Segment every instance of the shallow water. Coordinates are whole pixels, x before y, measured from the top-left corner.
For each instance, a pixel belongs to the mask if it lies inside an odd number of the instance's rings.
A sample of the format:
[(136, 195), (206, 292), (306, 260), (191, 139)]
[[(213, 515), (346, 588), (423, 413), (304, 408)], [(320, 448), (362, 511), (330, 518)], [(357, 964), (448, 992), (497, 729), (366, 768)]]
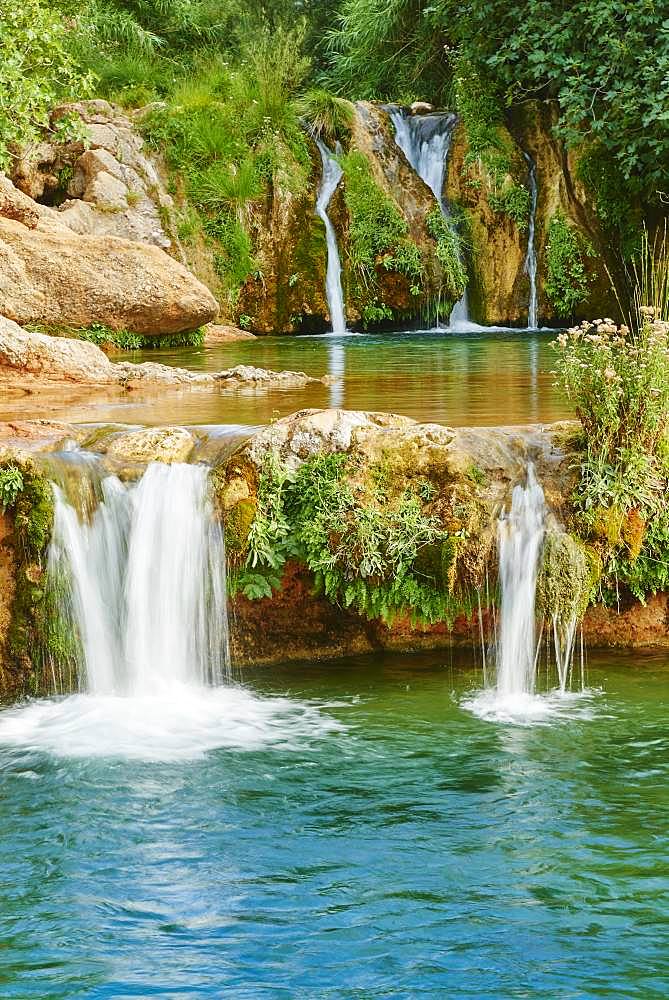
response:
[(0, 404), (0, 419), (47, 417), (76, 422), (122, 422), (134, 424), (235, 424), (260, 425), (303, 408), (337, 406), (348, 408), (397, 412), (413, 418), (459, 426), (548, 422), (572, 415), (569, 406), (553, 384), (551, 335), (516, 331), (447, 334), (447, 332), (265, 338), (209, 348), (132, 352), (122, 357), (134, 361), (155, 361), (205, 371), (218, 371), (239, 363), (279, 370), (299, 370), (318, 377), (329, 373), (335, 380), (331, 386), (313, 385), (302, 389), (225, 391), (220, 389), (134, 391), (122, 395), (99, 389), (84, 399), (69, 390), (51, 397), (12, 399)]
[(0, 951), (0, 994), (8, 998), (341, 998), (489, 997), (494, 998), (665, 998), (669, 992), (667, 830), (669, 738), (662, 701), (669, 676), (669, 657), (591, 656), (586, 680), (591, 694), (568, 701), (559, 713), (513, 725), (480, 719), (467, 705), (482, 680), (470, 657), (455, 659), (447, 653), (350, 660), (324, 666), (297, 666), (246, 673), (247, 690), (135, 705), (131, 712), (95, 699), (33, 705), (0, 713), (0, 748), (3, 947)]

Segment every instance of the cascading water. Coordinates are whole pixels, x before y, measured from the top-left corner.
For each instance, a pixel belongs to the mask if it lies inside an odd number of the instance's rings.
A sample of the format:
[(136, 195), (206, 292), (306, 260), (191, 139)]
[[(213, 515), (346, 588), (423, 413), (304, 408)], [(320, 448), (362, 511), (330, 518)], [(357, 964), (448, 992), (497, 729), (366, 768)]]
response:
[(70, 585), (58, 588), (62, 614), (69, 617), (82, 645), (79, 671), (83, 688), (95, 695), (150, 695), (175, 685), (219, 684), (229, 673), (229, 665), (224, 536), (213, 514), (208, 496), (208, 474), (206, 466), (152, 463), (137, 484), (125, 485), (114, 475), (101, 479), (101, 500), (89, 518), (81, 517), (60, 486), (55, 486), (54, 534), (49, 559), (49, 576)]
[(327, 211), (330, 201), (341, 179), (343, 171), (336, 158), (320, 139), (315, 138), (320, 153), (323, 167), (322, 178), (316, 204), (316, 212), (323, 222), (326, 230), (327, 254), (326, 295), (330, 314), (332, 333), (339, 334), (346, 332), (345, 306), (341, 281), (341, 268), (336, 233)]
[(528, 468), (526, 485), (516, 485), (513, 491), (511, 509), (500, 517), (498, 525), (498, 541), (501, 600), (497, 654), (497, 694), (502, 697), (533, 694), (535, 683), (537, 642), (535, 612), (535, 598), (538, 566), (545, 529), (546, 511), (543, 491), (530, 464)]
[(207, 466), (150, 463), (139, 482), (127, 484), (103, 471), (101, 457), (74, 451), (54, 457), (50, 464), (54, 478), (55, 520), (47, 574), (50, 590), (68, 634), (76, 636), (75, 650), (81, 694), (32, 701), (0, 714), (0, 744), (42, 749), (59, 756), (132, 758), (153, 761), (192, 759), (221, 748), (256, 750), (269, 745), (289, 748), (342, 728), (315, 707), (280, 697), (263, 698), (230, 681), (224, 536), (209, 499)]
[[(465, 700), (464, 705), (477, 715), (487, 720), (525, 723), (563, 714), (570, 709), (567, 685), (573, 652), (577, 621), (575, 616), (562, 627), (557, 614), (553, 615), (554, 654), (558, 677), (558, 688), (543, 694), (535, 694), (540, 650), (535, 606), (538, 576), (549, 525), (554, 520), (547, 510), (543, 490), (535, 475), (534, 466), (529, 464), (525, 484), (518, 484), (513, 490), (511, 508), (503, 512), (498, 521), (498, 545), (500, 600), (499, 615), (496, 628), (496, 684)], [(554, 524), (550, 530), (556, 532)]]
[[(450, 209), (443, 195), (446, 168), (454, 128), (458, 117), (452, 113), (440, 114), (410, 115), (397, 105), (388, 105), (387, 110), (395, 130), (395, 139), (411, 166), (432, 192), (445, 218), (450, 218)], [(466, 288), (461, 298), (454, 306), (449, 321), (449, 330), (463, 330), (472, 326), (469, 316), (468, 296)]]
[(537, 329), (538, 319), (537, 274), (537, 259), (535, 242), (536, 214), (538, 193), (536, 169), (536, 165), (528, 153), (522, 152), (528, 166), (528, 179), (531, 198), (530, 203), (530, 214), (528, 226), (528, 240), (527, 251), (524, 266), (524, 271), (528, 276), (530, 288), (528, 316), (528, 329)]

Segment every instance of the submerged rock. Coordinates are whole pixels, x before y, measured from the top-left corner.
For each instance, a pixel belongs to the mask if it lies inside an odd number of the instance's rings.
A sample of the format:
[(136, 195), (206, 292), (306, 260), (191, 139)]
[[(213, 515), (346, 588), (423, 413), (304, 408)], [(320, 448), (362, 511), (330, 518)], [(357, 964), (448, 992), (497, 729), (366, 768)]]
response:
[(210, 324), (205, 328), (204, 339), (204, 346), (214, 346), (231, 342), (246, 340), (256, 340), (255, 334), (231, 325)]

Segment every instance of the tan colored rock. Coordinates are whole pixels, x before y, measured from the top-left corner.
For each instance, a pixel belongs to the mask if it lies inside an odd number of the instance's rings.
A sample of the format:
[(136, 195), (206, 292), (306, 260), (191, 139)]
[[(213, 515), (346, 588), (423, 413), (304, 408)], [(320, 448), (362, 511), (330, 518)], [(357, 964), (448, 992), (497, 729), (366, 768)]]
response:
[(13, 321), (0, 316), (0, 369), (8, 369), (51, 377), (55, 376), (67, 380), (104, 384), (118, 381), (118, 376), (111, 362), (97, 346), (86, 341), (55, 337), (25, 331)]
[(111, 441), (107, 449), (108, 457), (124, 462), (138, 463), (161, 462), (170, 464), (187, 461), (195, 445), (195, 440), (187, 430), (177, 427), (159, 427), (122, 434)]
[(101, 171), (95, 177), (87, 189), (87, 199), (95, 203), (96, 207), (103, 212), (122, 212), (128, 207), (127, 199), (128, 189), (122, 181), (106, 171)]
[(334, 409), (319, 410), (307, 408), (275, 422), (256, 434), (246, 446), (245, 453), (257, 467), (262, 466), (267, 451), (276, 452), (287, 466), (294, 469), (311, 456), (321, 453), (325, 454), (349, 451), (357, 433), (362, 429), (382, 429), (412, 427), (416, 426), (414, 421), (407, 417), (392, 414)]
[(37, 205), (33, 200), (18, 189), (14, 185), (6, 176), (0, 174), (0, 216), (20, 223), (31, 229), (36, 228), (39, 221), (40, 213)]
[(13, 221), (0, 218), (0, 312), (17, 322), (83, 327), (96, 323), (149, 335), (171, 333), (194, 329), (210, 321), (218, 312), (218, 305), (208, 289), (183, 267), (158, 248), (115, 238), (35, 231)]
[(434, 109), (433, 105), (424, 101), (415, 101), (410, 106), (411, 115), (426, 114), (431, 113)]
[[(172, 247), (172, 235), (166, 231), (165, 212), (171, 209), (173, 202), (164, 185), (158, 168), (133, 122), (122, 109), (105, 101), (83, 101), (57, 107), (50, 116), (54, 125), (65, 115), (76, 115), (82, 120), (87, 132), (86, 146), (83, 142), (54, 143), (46, 142), (34, 144), (23, 150), (13, 166), (13, 179), (21, 190), (34, 199), (48, 198), (60, 203), (58, 210), (50, 209), (41, 228), (53, 230), (56, 226), (54, 219), (59, 216), (61, 224), (81, 234), (111, 235), (168, 249)], [(85, 212), (73, 207), (80, 203), (83, 198), (90, 208)], [(62, 179), (66, 170), (72, 175), (64, 192)], [(66, 192), (70, 199), (62, 201)]]
[(244, 340), (253, 340), (257, 337), (250, 332), (231, 325), (209, 324), (205, 329), (205, 337), (204, 342), (205, 346), (213, 346), (226, 343)]

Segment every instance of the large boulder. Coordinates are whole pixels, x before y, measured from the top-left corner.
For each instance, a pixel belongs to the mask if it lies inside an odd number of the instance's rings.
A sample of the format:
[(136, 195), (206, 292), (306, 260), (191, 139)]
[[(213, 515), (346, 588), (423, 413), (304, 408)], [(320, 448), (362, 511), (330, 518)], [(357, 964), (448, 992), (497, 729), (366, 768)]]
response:
[(51, 378), (92, 383), (118, 383), (119, 377), (114, 366), (103, 352), (95, 345), (86, 341), (54, 337), (38, 333), (27, 332), (11, 320), (0, 316), (0, 372), (4, 369)]
[(195, 439), (185, 428), (175, 427), (157, 427), (122, 434), (112, 439), (107, 448), (108, 457), (121, 461), (135, 463), (162, 462), (167, 464), (186, 462), (195, 446)]
[(192, 330), (212, 320), (219, 310), (214, 296), (189, 271), (158, 248), (117, 238), (79, 235), (62, 231), (45, 232), (6, 218), (0, 218), (0, 312), (18, 323), (39, 323), (56, 326), (83, 327), (96, 323), (149, 335)]

